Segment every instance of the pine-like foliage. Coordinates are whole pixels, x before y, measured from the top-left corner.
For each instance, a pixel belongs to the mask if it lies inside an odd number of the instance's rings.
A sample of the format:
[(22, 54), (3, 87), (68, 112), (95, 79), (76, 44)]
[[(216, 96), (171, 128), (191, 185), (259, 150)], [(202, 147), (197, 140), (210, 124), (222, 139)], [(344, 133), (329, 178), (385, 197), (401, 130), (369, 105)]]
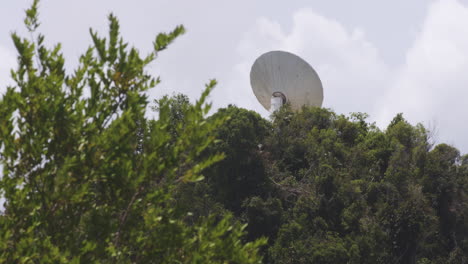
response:
[(156, 55), (185, 31), (181, 25), (170, 32), (158, 34), (154, 42), (154, 52), (142, 57), (136, 48), (132, 48), (120, 37), (118, 21), (114, 15), (109, 16), (110, 34), (106, 39), (91, 30), (92, 45), (80, 59), (79, 67), (70, 75), (64, 67), (65, 62), (58, 45), (51, 49), (44, 45), (44, 36), (38, 33), (38, 0), (27, 12), (25, 23), (32, 36), (31, 40), (12, 34), (18, 54), (18, 68), (11, 73), (16, 85), (10, 86), (0, 100), (0, 160), (3, 170), (0, 185), (1, 194), (5, 200), (4, 209), (0, 216), (0, 263), (258, 263), (261, 257), (256, 253), (265, 240), (245, 243), (241, 240), (245, 227), (228, 215), (206, 215), (193, 220), (190, 211), (179, 210), (174, 198), (174, 190), (187, 183), (203, 180), (202, 171), (223, 158), (221, 153), (201, 157), (201, 153), (215, 140), (214, 130), (224, 122), (225, 118), (204, 122), (210, 106), (205, 99), (217, 82), (211, 81), (196, 104), (190, 106), (183, 117), (184, 126), (171, 127), (171, 106), (161, 102), (157, 121), (144, 117), (148, 102), (145, 92), (160, 82), (145, 71), (146, 66), (155, 60)]

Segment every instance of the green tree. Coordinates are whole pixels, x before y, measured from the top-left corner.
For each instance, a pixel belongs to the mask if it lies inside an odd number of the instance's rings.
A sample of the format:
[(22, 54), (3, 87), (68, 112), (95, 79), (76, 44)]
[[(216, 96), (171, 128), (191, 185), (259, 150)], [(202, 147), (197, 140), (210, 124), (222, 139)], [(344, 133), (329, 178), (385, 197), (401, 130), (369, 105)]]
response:
[[(338, 115), (327, 109), (304, 107), (301, 111), (293, 112), (286, 106), (275, 114), (272, 132), (265, 140), (264, 164), (270, 164), (267, 177), (275, 184), (271, 199), (279, 199), (283, 207), (282, 222), (268, 249), (268, 260), (274, 263), (454, 263), (466, 260), (465, 248), (466, 244), (466, 195), (462, 187), (467, 185), (466, 157), (460, 157), (458, 150), (446, 145), (441, 145), (432, 150), (428, 138), (429, 132), (421, 125), (413, 126), (404, 119), (402, 114), (398, 114), (384, 132), (365, 121), (367, 115), (359, 113), (353, 114), (349, 117)], [(263, 212), (257, 209), (256, 214), (250, 215), (250, 219), (260, 219)]]
[(109, 35), (106, 39), (91, 30), (92, 45), (80, 59), (79, 67), (71, 74), (67, 74), (59, 44), (50, 49), (44, 45), (44, 35), (37, 34), (38, 23), (37, 14), (38, 0), (26, 12), (25, 24), (33, 37), (27, 40), (13, 33), (12, 37), (18, 53), (18, 68), (11, 73), (16, 85), (9, 87), (0, 101), (0, 160), (3, 167), (0, 189), (5, 199), (5, 210), (0, 216), (0, 263), (260, 263), (258, 248), (265, 240), (243, 243), (244, 227), (229, 216), (212, 215), (192, 221), (190, 211), (178, 210), (173, 191), (181, 185), (203, 179), (202, 171), (224, 157), (217, 153), (201, 157), (201, 153), (215, 141), (215, 130), (225, 121), (223, 117), (206, 123), (204, 117), (211, 107), (205, 101), (216, 81), (210, 81), (198, 102), (189, 107), (182, 118), (183, 126), (171, 126), (173, 108), (166, 102), (161, 102), (157, 121), (144, 118), (148, 102), (144, 92), (160, 82), (145, 71), (146, 66), (175, 39), (185, 31), (181, 25), (168, 33), (158, 34), (154, 42), (154, 51), (142, 57), (136, 48), (130, 48), (119, 35), (119, 23), (113, 15), (109, 16)]
[(239, 215), (244, 200), (250, 196), (261, 196), (267, 194), (269, 185), (266, 175), (265, 167), (262, 157), (261, 144), (270, 131), (270, 124), (257, 113), (233, 106), (218, 110), (208, 121), (214, 120), (224, 117), (229, 118), (226, 122), (216, 130), (216, 134), (218, 142), (210, 147), (208, 153), (211, 154), (220, 152), (225, 153), (226, 158), (213, 166), (206, 171), (207, 179), (211, 186), (214, 197), (227, 208)]

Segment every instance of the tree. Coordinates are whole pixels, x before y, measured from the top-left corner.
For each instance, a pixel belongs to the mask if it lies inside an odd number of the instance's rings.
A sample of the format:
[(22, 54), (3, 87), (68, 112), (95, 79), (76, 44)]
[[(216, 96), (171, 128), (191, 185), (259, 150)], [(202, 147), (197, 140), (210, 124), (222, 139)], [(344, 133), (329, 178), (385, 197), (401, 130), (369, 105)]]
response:
[[(349, 116), (337, 115), (328, 109), (304, 107), (301, 111), (293, 112), (286, 106), (276, 113), (271, 134), (266, 137), (263, 157), (270, 166), (266, 177), (275, 184), (269, 200), (278, 199), (282, 207), (281, 224), (276, 234), (270, 235), (267, 259), (273, 263), (462, 263), (467, 260), (466, 251), (466, 195), (461, 186), (466, 186), (467, 173), (465, 156), (461, 157), (459, 151), (447, 145), (439, 145), (432, 151), (427, 130), (421, 125), (413, 126), (404, 119), (402, 114), (398, 114), (384, 131), (365, 121), (366, 115), (359, 113)], [(249, 219), (262, 219), (263, 212), (259, 198), (252, 197)]]
[(247, 197), (267, 194), (268, 188), (268, 182), (266, 178), (265, 166), (261, 157), (261, 144), (270, 131), (268, 122), (257, 113), (233, 106), (230, 106), (219, 110), (207, 121), (216, 120), (217, 118), (228, 117), (228, 120), (216, 130), (216, 135), (219, 140), (208, 149), (208, 153), (211, 154), (220, 152), (225, 153), (226, 158), (222, 161), (209, 168), (206, 172), (208, 182), (212, 187), (215, 198), (227, 208), (239, 215), (243, 202)]
[(169, 107), (169, 124), (171, 131), (172, 136), (173, 134), (174, 140), (178, 137), (177, 130), (179, 130), (185, 125), (184, 123), (187, 112), (191, 110), (191, 105), (189, 99), (186, 95), (181, 94), (177, 94), (171, 97), (166, 95), (159, 99), (155, 100), (156, 106), (152, 107), (154, 111), (159, 112), (163, 106), (168, 105)]
[(37, 14), (38, 0), (25, 13), (25, 23), (33, 38), (28, 40), (13, 33), (12, 37), (18, 53), (18, 68), (11, 73), (16, 84), (8, 88), (0, 103), (0, 160), (3, 167), (3, 176), (0, 182), (1, 192), (5, 199), (5, 210), (0, 217), (0, 263), (246, 263), (259, 263), (260, 258), (257, 252), (264, 239), (243, 244), (244, 227), (229, 216), (211, 215), (190, 223), (191, 212), (178, 210), (172, 192), (177, 186), (203, 179), (201, 171), (224, 158), (219, 152), (208, 156), (199, 155), (216, 140), (214, 131), (224, 122), (224, 117), (206, 123), (204, 117), (211, 107), (204, 101), (217, 82), (210, 81), (199, 100), (188, 108), (182, 119), (185, 126), (170, 127), (172, 106), (164, 101), (159, 106), (159, 117), (156, 121), (144, 118), (148, 101), (144, 92), (160, 82), (145, 71), (146, 66), (154, 60), (157, 54), (184, 32), (184, 28), (179, 26), (169, 33), (159, 33), (154, 42), (154, 51), (142, 57), (136, 48), (130, 48), (119, 35), (119, 24), (115, 16), (109, 15), (109, 37), (104, 39), (91, 29), (92, 45), (80, 59), (79, 67), (71, 74), (67, 74), (59, 44), (50, 50), (44, 43), (44, 36), (36, 33), (39, 26)]

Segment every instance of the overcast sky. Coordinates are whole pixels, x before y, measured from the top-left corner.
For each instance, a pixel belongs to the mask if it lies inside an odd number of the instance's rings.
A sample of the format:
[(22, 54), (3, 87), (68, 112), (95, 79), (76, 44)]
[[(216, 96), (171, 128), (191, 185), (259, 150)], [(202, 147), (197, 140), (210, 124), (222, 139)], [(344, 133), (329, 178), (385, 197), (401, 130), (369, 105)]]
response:
[[(209, 78), (216, 78), (220, 83), (210, 98), (216, 108), (232, 104), (254, 110), (267, 117), (267, 113), (256, 100), (250, 88), (249, 73), (253, 61), (264, 52), (278, 49), (293, 52), (308, 61), (318, 72), (324, 87), (324, 106), (339, 113), (366, 112), (381, 128), (385, 128), (391, 119), (400, 111), (413, 124), (420, 122), (437, 132), (437, 141), (452, 144), (464, 153), (468, 152), (468, 48), (468, 0), (395, 0), (391, 1), (359, 0), (256, 1), (248, 0), (227, 1), (213, 0), (184, 1), (170, 0), (149, 0), (127, 1), (117, 0), (81, 1), (43, 0), (40, 5), (41, 31), (46, 35), (48, 43), (62, 42), (68, 67), (74, 67), (80, 54), (90, 45), (89, 27), (107, 34), (107, 14), (112, 12), (119, 17), (124, 38), (142, 51), (150, 51), (152, 42), (157, 32), (170, 30), (176, 25), (183, 24), (188, 32), (161, 54), (149, 70), (156, 75), (160, 75), (163, 83), (149, 93), (153, 98), (172, 93), (184, 93), (196, 100)], [(24, 34), (23, 17), (30, 0), (0, 0), (0, 93), (8, 82), (9, 69), (15, 66), (16, 54), (9, 34), (14, 31)]]

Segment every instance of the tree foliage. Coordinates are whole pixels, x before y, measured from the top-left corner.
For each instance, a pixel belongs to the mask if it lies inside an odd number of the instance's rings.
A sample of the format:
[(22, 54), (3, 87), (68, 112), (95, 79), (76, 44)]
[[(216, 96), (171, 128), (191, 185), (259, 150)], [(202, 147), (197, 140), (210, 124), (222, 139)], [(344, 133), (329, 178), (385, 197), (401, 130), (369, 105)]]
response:
[[(434, 147), (430, 143), (429, 132), (421, 125), (413, 126), (405, 120), (402, 114), (398, 114), (385, 130), (381, 130), (373, 124), (366, 121), (367, 114), (355, 113), (348, 116), (339, 115), (328, 109), (304, 107), (301, 111), (293, 112), (286, 106), (276, 113), (272, 122), (250, 122), (248, 117), (256, 114), (232, 106), (218, 111), (213, 117), (230, 111), (230, 123), (217, 129), (221, 142), (216, 148), (226, 153), (226, 159), (208, 170), (208, 186), (205, 193), (247, 223), (249, 240), (264, 236), (269, 238), (269, 244), (264, 251), (265, 263), (466, 263), (468, 235), (466, 184), (468, 180), (466, 157), (453, 147), (443, 143)], [(236, 195), (226, 199), (229, 192)]]
[(186, 108), (182, 126), (171, 126), (173, 107), (166, 102), (159, 103), (159, 116), (156, 121), (144, 117), (148, 102), (145, 92), (160, 81), (145, 71), (146, 66), (155, 60), (157, 53), (164, 49), (185, 30), (181, 25), (170, 32), (158, 34), (154, 42), (154, 51), (143, 57), (136, 48), (131, 47), (120, 37), (118, 21), (114, 15), (109, 15), (109, 36), (102, 37), (91, 29), (92, 45), (80, 59), (79, 67), (71, 74), (67, 73), (59, 45), (49, 49), (44, 43), (44, 36), (38, 33), (38, 0), (27, 12), (25, 23), (33, 38), (28, 40), (13, 33), (12, 37), (18, 53), (18, 68), (11, 73), (16, 85), (8, 87), (0, 102), (0, 158), (3, 168), (0, 186), (5, 202), (5, 210), (0, 216), (0, 263), (255, 263), (259, 262), (258, 248), (265, 240), (243, 243), (244, 226), (229, 215), (208, 215), (192, 220), (191, 212), (179, 210), (173, 193), (178, 186), (202, 180), (202, 171), (224, 157), (218, 153), (201, 157), (201, 153), (214, 142), (216, 129), (223, 123), (225, 118), (218, 118), (206, 123), (205, 116), (211, 107), (205, 100), (216, 81), (210, 81), (198, 102)]

